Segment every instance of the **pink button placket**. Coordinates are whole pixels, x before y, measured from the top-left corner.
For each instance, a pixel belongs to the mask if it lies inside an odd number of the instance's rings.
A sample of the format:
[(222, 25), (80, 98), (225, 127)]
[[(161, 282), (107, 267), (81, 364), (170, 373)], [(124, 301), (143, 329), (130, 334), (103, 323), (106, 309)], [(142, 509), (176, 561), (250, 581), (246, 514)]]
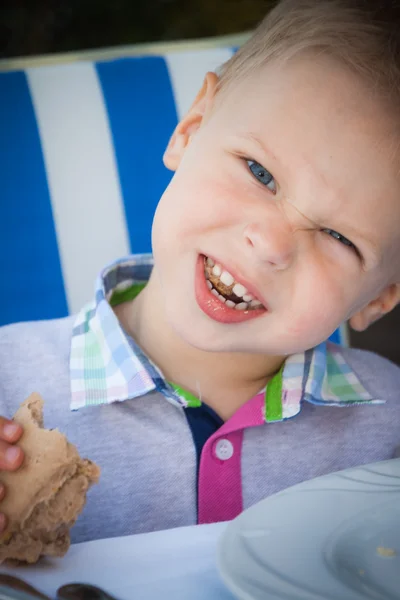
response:
[(200, 461), (198, 489), (198, 523), (203, 524), (230, 520), (236, 517), (243, 509), (241, 470), (241, 455), (244, 433), (244, 429), (265, 424), (264, 414), (265, 400), (265, 393), (262, 392), (250, 400), (243, 406), (214, 434), (208, 439), (203, 448)]

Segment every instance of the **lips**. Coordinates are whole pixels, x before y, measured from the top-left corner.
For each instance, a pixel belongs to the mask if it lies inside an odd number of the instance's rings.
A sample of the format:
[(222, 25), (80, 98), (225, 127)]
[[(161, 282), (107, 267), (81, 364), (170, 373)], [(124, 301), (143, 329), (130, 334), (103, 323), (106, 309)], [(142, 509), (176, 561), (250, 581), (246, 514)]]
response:
[[(265, 314), (267, 311), (264, 302), (262, 308), (253, 308), (250, 310), (239, 310), (235, 307), (227, 306), (218, 296), (213, 294), (207, 285), (204, 269), (204, 262), (206, 257), (203, 255), (199, 255), (196, 263), (195, 284), (195, 296), (200, 309), (209, 317), (218, 322), (229, 324), (230, 323), (239, 323), (253, 319)], [(254, 289), (254, 286), (248, 284), (243, 279), (238, 277), (234, 272), (230, 270), (236, 281), (240, 281), (250, 292), (255, 298), (260, 299), (258, 291)]]

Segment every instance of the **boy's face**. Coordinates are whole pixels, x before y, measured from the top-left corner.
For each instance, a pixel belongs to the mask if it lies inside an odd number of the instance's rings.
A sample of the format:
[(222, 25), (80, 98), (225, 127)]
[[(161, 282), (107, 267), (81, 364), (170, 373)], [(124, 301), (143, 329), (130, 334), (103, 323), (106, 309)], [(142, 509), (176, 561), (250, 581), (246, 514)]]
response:
[[(302, 58), (283, 68), (270, 65), (215, 97), (216, 75), (209, 74), (205, 85), (188, 115), (179, 125), (165, 155), (165, 164), (176, 172), (157, 209), (153, 227), (154, 277), (160, 305), (169, 323), (187, 343), (204, 350), (246, 352), (286, 355), (312, 347), (324, 340), (343, 322), (359, 312), (373, 300), (395, 304), (397, 300), (397, 286), (388, 287), (398, 256), (398, 231), (400, 216), (399, 180), (394, 158), (398, 143), (393, 127), (376, 100), (368, 97), (362, 85), (349, 73), (331, 60)], [(230, 308), (209, 292), (205, 279), (204, 257), (209, 257), (248, 289), (265, 308), (248, 310)], [(226, 293), (233, 289), (220, 287), (217, 276), (212, 282)]]

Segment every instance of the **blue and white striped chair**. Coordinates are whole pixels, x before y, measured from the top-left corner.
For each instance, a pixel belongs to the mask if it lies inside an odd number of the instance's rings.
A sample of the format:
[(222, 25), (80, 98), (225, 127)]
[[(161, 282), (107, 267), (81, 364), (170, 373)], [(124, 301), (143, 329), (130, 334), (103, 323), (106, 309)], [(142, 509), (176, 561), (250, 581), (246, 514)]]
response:
[(112, 59), (97, 55), (91, 60), (82, 60), (82, 55), (72, 60), (37, 66), (27, 59), (18, 70), (14, 61), (1, 65), (4, 69), (0, 74), (0, 164), (1, 175), (0, 218), (0, 325), (17, 321), (61, 317), (76, 311), (92, 297), (95, 278), (100, 268), (108, 262), (129, 252), (150, 252), (150, 235), (152, 218), (157, 202), (172, 176), (161, 163), (164, 149), (178, 120), (190, 106), (207, 70), (213, 70), (232, 55), (237, 44), (199, 49), (191, 43), (155, 54), (156, 46), (149, 55), (120, 57)]

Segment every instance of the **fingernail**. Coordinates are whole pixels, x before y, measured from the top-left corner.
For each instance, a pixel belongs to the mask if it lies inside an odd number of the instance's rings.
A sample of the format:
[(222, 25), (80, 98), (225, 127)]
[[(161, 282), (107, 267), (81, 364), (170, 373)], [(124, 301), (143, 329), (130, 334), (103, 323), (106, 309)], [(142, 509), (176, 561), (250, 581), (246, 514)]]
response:
[(20, 426), (16, 423), (7, 423), (9, 424), (5, 424), (3, 428), (3, 432), (7, 437), (11, 438), (15, 436), (20, 429)]
[(10, 464), (14, 463), (19, 459), (21, 451), (18, 447), (13, 446), (9, 448), (8, 448), (5, 453), (5, 457), (6, 461)]

